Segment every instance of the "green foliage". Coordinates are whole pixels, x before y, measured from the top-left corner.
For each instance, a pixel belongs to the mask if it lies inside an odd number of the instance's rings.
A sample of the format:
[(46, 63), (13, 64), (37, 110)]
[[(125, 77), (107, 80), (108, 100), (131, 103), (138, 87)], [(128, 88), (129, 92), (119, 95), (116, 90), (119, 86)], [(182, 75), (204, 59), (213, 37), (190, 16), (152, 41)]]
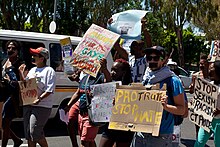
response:
[[(209, 51), (204, 44), (205, 40), (205, 37), (201, 36), (196, 36), (191, 28), (189, 28), (184, 30), (183, 31), (183, 36), (184, 54), (185, 52), (184, 57), (187, 65), (196, 64), (198, 64), (200, 55), (201, 53), (208, 54)], [(172, 59), (178, 63), (179, 65), (179, 59), (177, 42), (177, 38), (175, 32), (170, 31), (166, 31), (165, 34), (166, 37), (164, 39), (162, 44), (168, 51), (172, 51), (170, 50), (174, 49), (173, 56), (172, 54)]]
[[(196, 26), (202, 29), (207, 34), (206, 37), (209, 40), (220, 38), (220, 23), (218, 19), (220, 15), (219, 6), (219, 0), (179, 0), (177, 1), (165, 0), (90, 0), (57, 0), (56, 21), (57, 27), (56, 33), (61, 34), (66, 34), (70, 35), (83, 36), (83, 35), (92, 23), (105, 27), (107, 21), (113, 14), (131, 9), (143, 9), (153, 11), (146, 16), (147, 22), (147, 28), (152, 37), (152, 41), (153, 45), (160, 45), (165, 47), (170, 50), (174, 49), (173, 59), (184, 66), (186, 61), (187, 64), (197, 63), (201, 52), (208, 52), (204, 45), (204, 37), (195, 36), (190, 28), (186, 30), (183, 30), (184, 23), (193, 20)], [(1, 0), (0, 11), (0, 28), (4, 29), (23, 30), (41, 32), (48, 32), (49, 24), (53, 20), (54, 0)]]

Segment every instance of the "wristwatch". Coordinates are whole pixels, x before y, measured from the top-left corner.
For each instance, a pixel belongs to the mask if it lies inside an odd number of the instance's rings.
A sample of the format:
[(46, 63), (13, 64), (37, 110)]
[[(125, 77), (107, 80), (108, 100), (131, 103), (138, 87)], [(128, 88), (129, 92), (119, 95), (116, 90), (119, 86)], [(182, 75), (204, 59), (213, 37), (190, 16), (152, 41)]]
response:
[(42, 97), (38, 97), (38, 98), (41, 102), (42, 98)]

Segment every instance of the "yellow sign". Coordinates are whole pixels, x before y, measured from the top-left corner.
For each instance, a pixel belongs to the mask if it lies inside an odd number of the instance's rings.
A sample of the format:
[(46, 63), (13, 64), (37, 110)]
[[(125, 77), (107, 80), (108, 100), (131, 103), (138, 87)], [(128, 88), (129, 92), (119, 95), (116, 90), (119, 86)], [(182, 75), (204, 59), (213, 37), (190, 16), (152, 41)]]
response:
[(118, 86), (120, 87), (116, 90), (116, 93), (115, 104), (112, 110), (112, 115), (110, 121), (109, 128), (111, 129), (122, 130), (128, 130), (137, 132), (141, 132), (152, 133), (153, 136), (158, 136), (162, 117), (163, 108), (161, 104), (160, 99), (162, 96), (166, 95), (166, 91), (164, 90), (138, 90), (138, 88), (131, 89), (126, 89), (122, 86)]

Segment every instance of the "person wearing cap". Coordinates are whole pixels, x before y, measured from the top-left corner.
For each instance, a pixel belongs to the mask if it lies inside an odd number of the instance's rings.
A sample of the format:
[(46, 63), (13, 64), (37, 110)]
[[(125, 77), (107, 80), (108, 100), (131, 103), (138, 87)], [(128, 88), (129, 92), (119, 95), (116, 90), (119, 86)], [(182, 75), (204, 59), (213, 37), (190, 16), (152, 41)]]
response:
[(41, 147), (46, 147), (48, 146), (44, 133), (43, 129), (48, 119), (51, 112), (53, 101), (53, 95), (55, 88), (55, 83), (56, 79), (55, 72), (52, 68), (46, 65), (46, 62), (49, 57), (49, 53), (47, 49), (42, 47), (40, 47), (36, 49), (30, 49), (30, 53), (32, 54), (32, 61), (36, 66), (31, 69), (28, 73), (26, 77), (24, 77), (23, 72), (25, 66), (24, 64), (19, 67), (21, 78), (23, 80), (27, 79), (36, 78), (38, 90), (38, 98), (31, 105), (27, 105), (23, 106), (23, 112), (25, 136), (28, 142), (28, 146), (31, 147), (35, 147), (37, 142)]
[(159, 46), (153, 46), (153, 47), (145, 49), (146, 57), (147, 61), (149, 65), (149, 70), (150, 70), (147, 74), (144, 81), (143, 82), (144, 85), (149, 85), (147, 84), (153, 85), (159, 83), (161, 88), (165, 82), (167, 85), (167, 96), (161, 97), (161, 103), (163, 107), (163, 111), (161, 123), (160, 125), (159, 136), (155, 137), (150, 134), (146, 133), (136, 133), (136, 134), (133, 139), (131, 146), (134, 147), (141, 147), (145, 146), (149, 147), (158, 146), (172, 146), (172, 137), (174, 126), (174, 121), (173, 114), (179, 115), (183, 115), (185, 111), (184, 92), (184, 90), (181, 82), (179, 78), (176, 76), (174, 74), (166, 65), (168, 58), (165, 51), (163, 47)]

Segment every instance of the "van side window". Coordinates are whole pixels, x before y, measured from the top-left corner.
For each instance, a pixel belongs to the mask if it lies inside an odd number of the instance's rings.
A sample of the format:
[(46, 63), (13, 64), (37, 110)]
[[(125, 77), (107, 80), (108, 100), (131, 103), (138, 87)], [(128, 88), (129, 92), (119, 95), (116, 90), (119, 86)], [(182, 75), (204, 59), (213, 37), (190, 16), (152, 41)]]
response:
[(61, 52), (62, 50), (60, 44), (55, 43), (51, 43), (49, 46), (50, 56), (50, 65), (55, 71), (59, 72), (63, 72), (63, 65), (62, 56), (62, 52)]
[[(34, 68), (34, 66), (31, 61), (32, 55), (30, 53), (29, 49), (32, 48), (37, 49), (35, 48), (41, 47), (45, 47), (45, 45), (43, 43), (39, 42), (35, 42), (21, 41), (14, 39), (19, 42), (21, 47), (20, 56), (21, 60), (23, 60), (27, 67), (27, 69), (31, 69), (33, 66)], [(0, 40), (0, 50), (2, 57), (3, 58), (7, 58), (7, 54), (6, 43), (10, 40)]]
[[(50, 45), (49, 43), (50, 57), (50, 66), (57, 72), (63, 72), (64, 70), (64, 62), (62, 58), (62, 49), (60, 44), (56, 43), (51, 43)], [(76, 46), (74, 45), (72, 47), (74, 50)]]
[(30, 69), (36, 65), (32, 64), (31, 60), (32, 56), (30, 53), (30, 50), (28, 49), (32, 48), (35, 49), (39, 47), (45, 47), (44, 43), (34, 42), (27, 42), (22, 41), (20, 42), (21, 44), (21, 56), (25, 63), (28, 69)]

